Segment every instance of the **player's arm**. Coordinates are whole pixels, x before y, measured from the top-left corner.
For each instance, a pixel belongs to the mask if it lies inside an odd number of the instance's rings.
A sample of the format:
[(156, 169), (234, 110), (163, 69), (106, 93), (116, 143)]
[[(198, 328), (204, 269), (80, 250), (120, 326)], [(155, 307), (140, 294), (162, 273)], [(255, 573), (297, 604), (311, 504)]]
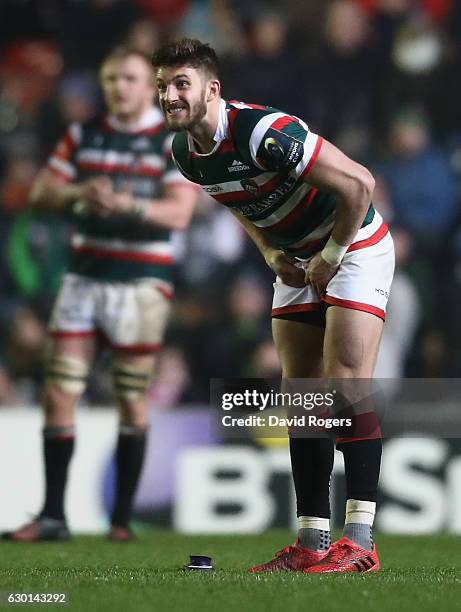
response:
[(281, 250), (273, 247), (257, 227), (236, 209), (230, 209), (232, 213), (237, 219), (260, 251), (268, 265), (274, 272), (285, 284), (295, 287), (301, 287), (305, 286), (304, 274), (303, 270), (294, 265), (294, 259), (289, 257)]
[(95, 177), (81, 182), (77, 182), (77, 171), (75, 156), (79, 148), (82, 136), (82, 127), (78, 124), (72, 124), (57, 144), (47, 163), (46, 167), (39, 173), (32, 187), (29, 197), (30, 204), (35, 208), (53, 210), (61, 210), (70, 209), (78, 202), (85, 206), (90, 206), (94, 204), (112, 190), (110, 180), (104, 176)]
[(335, 221), (331, 236), (323, 250), (312, 258), (306, 271), (306, 282), (310, 282), (320, 294), (324, 293), (327, 285), (336, 272), (348, 248), (361, 226), (368, 210), (370, 204), (375, 183), (373, 176), (366, 168), (350, 159), (332, 144), (324, 140), (314, 164), (305, 178), (309, 184), (336, 195), (336, 206)]
[(335, 242), (346, 247), (350, 245), (361, 226), (368, 210), (375, 184), (374, 178), (366, 168), (350, 159), (336, 147), (324, 139), (317, 158), (305, 179), (309, 184), (336, 195), (336, 208), (335, 223), (331, 235)]
[(43, 168), (40, 172), (35, 180), (29, 195), (29, 203), (35, 208), (49, 210), (63, 210), (70, 209), (78, 202), (85, 202), (89, 204), (98, 199), (102, 194), (110, 189), (110, 181), (105, 177), (98, 177), (80, 183), (72, 182), (64, 176), (56, 173), (52, 170), (48, 168)]
[(133, 197), (128, 191), (113, 194), (112, 202), (108, 202), (106, 210), (112, 213), (119, 213), (138, 216), (140, 220), (158, 226), (174, 230), (182, 230), (187, 228), (190, 222), (197, 199), (198, 188), (190, 183), (164, 185), (162, 197), (151, 200)]

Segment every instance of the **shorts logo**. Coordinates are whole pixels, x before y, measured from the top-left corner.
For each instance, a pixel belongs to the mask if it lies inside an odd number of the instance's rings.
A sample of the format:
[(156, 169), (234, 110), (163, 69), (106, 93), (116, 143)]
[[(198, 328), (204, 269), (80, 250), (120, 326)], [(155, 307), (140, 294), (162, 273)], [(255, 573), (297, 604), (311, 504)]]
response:
[(252, 179), (245, 179), (240, 181), (241, 184), (244, 190), (253, 196), (257, 196), (259, 192), (259, 185)]
[(375, 288), (375, 292), (382, 296), (384, 296), (387, 300), (389, 296), (389, 295), (387, 291), (383, 290), (384, 289)]

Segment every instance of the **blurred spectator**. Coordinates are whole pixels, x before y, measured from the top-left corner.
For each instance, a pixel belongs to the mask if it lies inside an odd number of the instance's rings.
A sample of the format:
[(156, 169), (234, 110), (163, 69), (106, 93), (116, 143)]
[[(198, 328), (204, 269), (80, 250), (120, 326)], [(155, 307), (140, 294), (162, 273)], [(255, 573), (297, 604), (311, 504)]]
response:
[(143, 12), (136, 2), (129, 0), (64, 0), (60, 5), (61, 9), (59, 29), (57, 33), (61, 50), (63, 54), (66, 70), (70, 71), (86, 69), (96, 70), (109, 51), (124, 39), (135, 20), (143, 16)]
[(333, 141), (347, 153), (356, 158), (363, 158), (370, 145), (370, 140), (378, 123), (378, 106), (377, 102), (379, 71), (378, 59), (370, 42), (370, 26), (369, 19), (364, 11), (349, 0), (336, 0), (328, 5), (323, 28), (324, 38), (320, 57), (310, 62), (305, 73), (304, 86), (298, 87), (299, 94), (302, 98), (304, 110), (303, 115), (314, 130)]
[(298, 54), (294, 54), (287, 44), (289, 34), (287, 20), (282, 12), (255, 12), (245, 25), (247, 43), (245, 52), (242, 56), (230, 59), (223, 65), (223, 89), (225, 98), (243, 100), (247, 102), (263, 104), (280, 108), (297, 115), (304, 116), (303, 107), (303, 92), (307, 86), (305, 71)]
[[(227, 326), (229, 334), (233, 341), (234, 360), (239, 364), (237, 376), (246, 377), (256, 376), (254, 372), (258, 369), (254, 361), (256, 348), (270, 326), (269, 314), (270, 310), (270, 297), (268, 293), (268, 288), (264, 287), (258, 277), (249, 275), (237, 277), (231, 287), (228, 302), (228, 321)], [(258, 359), (263, 359), (261, 354)]]
[(143, 18), (135, 21), (131, 27), (128, 33), (125, 41), (128, 46), (148, 55), (159, 45), (159, 30), (156, 24), (150, 20)]
[(440, 238), (453, 218), (456, 204), (456, 183), (447, 152), (432, 142), (427, 118), (423, 112), (416, 108), (404, 108), (393, 118), (389, 133), (389, 158), (378, 167), (389, 188), (392, 202), (394, 207), (397, 221), (416, 236), (420, 245), (421, 241), (434, 247), (434, 239)]

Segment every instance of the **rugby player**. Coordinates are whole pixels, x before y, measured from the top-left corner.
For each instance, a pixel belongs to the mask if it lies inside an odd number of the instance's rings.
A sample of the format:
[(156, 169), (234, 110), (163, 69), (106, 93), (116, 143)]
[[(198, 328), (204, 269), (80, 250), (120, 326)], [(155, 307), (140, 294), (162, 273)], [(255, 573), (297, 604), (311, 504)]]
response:
[[(367, 379), (372, 378), (394, 266), (393, 244), (386, 225), (371, 203), (375, 180), (368, 170), (350, 159), (333, 145), (311, 131), (303, 120), (270, 107), (224, 100), (221, 95), (218, 60), (213, 48), (197, 40), (183, 39), (168, 43), (155, 52), (152, 59), (159, 93), (160, 106), (170, 130), (177, 132), (173, 142), (173, 157), (181, 173), (230, 210), (247, 231), (276, 275), (273, 303), (273, 336), (280, 359), (284, 378)], [(298, 536), (295, 543), (278, 552), (270, 562), (254, 567), (250, 571), (365, 572), (378, 570), (379, 562), (372, 536), (382, 445), (379, 432), (362, 436), (337, 438), (336, 443), (344, 456), (347, 486), (346, 519), (342, 538), (330, 545), (329, 486), (334, 454), (334, 442), (326, 437), (308, 438), (290, 437), (292, 469), (297, 498)]]
[(117, 481), (109, 538), (115, 540), (131, 540), (132, 534), (129, 524), (134, 494), (142, 468), (148, 422), (147, 395), (157, 353), (161, 345), (173, 295), (171, 273), (173, 260), (171, 231), (186, 228), (193, 212), (197, 188), (180, 174), (171, 160), (171, 138), (159, 108), (153, 104), (155, 89), (150, 58), (132, 49), (119, 47), (105, 59), (100, 69), (100, 80), (108, 111), (84, 124), (71, 125), (35, 182), (31, 194), (31, 205), (73, 215), (76, 227), (72, 240), (73, 257), (70, 269), (63, 279), (51, 316), (49, 328), (51, 342), (47, 356), (43, 405), (45, 420), (43, 435), (46, 482), (45, 502), (40, 513), (30, 524), (3, 536), (16, 541), (64, 540), (69, 538), (63, 504), (68, 468), (74, 448), (74, 417), (76, 404), (84, 390), (99, 336), (111, 347), (113, 389), (120, 416), (116, 457)]

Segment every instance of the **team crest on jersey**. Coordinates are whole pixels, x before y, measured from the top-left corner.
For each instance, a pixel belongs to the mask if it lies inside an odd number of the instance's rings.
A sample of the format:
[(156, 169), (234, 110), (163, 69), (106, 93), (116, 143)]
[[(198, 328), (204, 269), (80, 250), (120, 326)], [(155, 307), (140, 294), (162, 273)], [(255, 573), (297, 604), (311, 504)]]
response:
[(257, 196), (259, 192), (259, 186), (255, 180), (251, 179), (245, 179), (240, 181), (241, 184), (244, 190), (253, 196)]

